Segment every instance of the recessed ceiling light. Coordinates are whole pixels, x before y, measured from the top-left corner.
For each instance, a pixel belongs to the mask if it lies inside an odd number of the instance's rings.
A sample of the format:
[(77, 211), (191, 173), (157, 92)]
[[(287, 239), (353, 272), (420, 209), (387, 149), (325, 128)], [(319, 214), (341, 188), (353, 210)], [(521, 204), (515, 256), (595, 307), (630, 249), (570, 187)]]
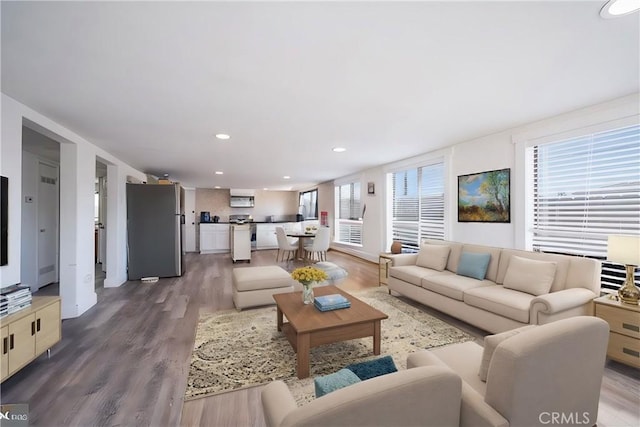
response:
[(218, 175), (223, 175), (223, 171), (215, 171), (215, 174)]
[(283, 176), (283, 179), (290, 179), (291, 177), (287, 175)]
[(615, 18), (624, 15), (640, 10), (640, 2), (637, 0), (609, 0), (602, 8), (600, 11), (600, 16), (607, 19)]
[(215, 135), (216, 138), (222, 140), (226, 140), (230, 139), (230, 136), (228, 134), (224, 134), (220, 133)]
[(222, 187), (218, 186), (214, 186), (215, 189), (219, 189)]
[(265, 187), (265, 188), (262, 189), (266, 191), (269, 189)]
[(332, 151), (339, 153), (347, 151), (346, 150), (346, 148), (342, 147), (336, 147), (332, 148)]

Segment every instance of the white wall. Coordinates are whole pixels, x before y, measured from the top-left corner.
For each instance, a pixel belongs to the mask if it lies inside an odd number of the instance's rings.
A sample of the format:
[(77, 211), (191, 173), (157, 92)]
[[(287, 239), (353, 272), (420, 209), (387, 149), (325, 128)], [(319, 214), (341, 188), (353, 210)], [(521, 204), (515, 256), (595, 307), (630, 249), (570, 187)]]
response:
[(23, 120), (27, 121), (40, 132), (61, 143), (60, 178), (60, 286), (63, 318), (77, 317), (96, 303), (96, 295), (94, 289), (94, 222), (94, 196), (95, 164), (97, 155), (115, 166), (117, 179), (117, 185), (110, 185), (117, 194), (109, 200), (118, 200), (113, 205), (115, 219), (109, 224), (117, 224), (118, 229), (107, 235), (107, 256), (109, 260), (120, 259), (120, 263), (112, 263), (117, 270), (108, 271), (107, 276), (113, 285), (120, 284), (126, 281), (126, 254), (126, 218), (125, 185), (128, 174), (143, 181), (145, 175), (127, 165), (83, 138), (2, 93), (2, 128), (0, 144), (0, 174), (9, 177), (9, 264), (0, 268), (0, 288), (21, 282), (21, 239), (22, 133)]
[[(451, 141), (449, 148), (363, 171), (355, 177), (361, 184), (363, 202), (368, 204), (364, 220), (362, 249), (334, 243), (331, 247), (377, 262), (379, 252), (388, 251), (390, 243), (385, 236), (387, 218), (385, 201), (388, 196), (385, 186), (385, 174), (400, 165), (440, 156), (444, 158), (447, 174), (445, 209), (449, 225), (445, 233), (448, 240), (508, 248), (525, 248), (525, 203), (524, 156), (521, 146), (528, 140), (556, 135), (591, 126), (617, 122), (621, 119), (636, 116), (640, 113), (640, 97), (638, 93), (631, 95), (497, 133), (464, 142)], [(472, 173), (506, 168), (511, 168), (511, 223), (458, 223), (457, 218), (457, 176)], [(347, 178), (339, 178), (332, 182), (323, 184), (319, 196), (320, 210), (328, 210), (333, 224), (334, 210), (333, 186)], [(368, 181), (376, 182), (376, 196), (366, 195)]]
[[(514, 172), (514, 147), (511, 141), (511, 132), (507, 131), (456, 145), (453, 149), (451, 156), (451, 168), (449, 172), (449, 217), (451, 226), (448, 239), (469, 243), (510, 248), (514, 248), (514, 211), (512, 206), (510, 223), (465, 223), (457, 221), (457, 176), (462, 175), (492, 170), (510, 168), (512, 177)], [(511, 189), (512, 193), (517, 191), (512, 182)]]
[(22, 217), (21, 228), (22, 232), (21, 245), (21, 283), (31, 286), (32, 290), (37, 289), (37, 257), (35, 252), (37, 248), (38, 200), (38, 163), (39, 159), (34, 155), (28, 152), (22, 152), (22, 159), (23, 178), (22, 183), (22, 193), (23, 197), (32, 197), (33, 202), (27, 203), (22, 197), (20, 200), (22, 207), (21, 213)]

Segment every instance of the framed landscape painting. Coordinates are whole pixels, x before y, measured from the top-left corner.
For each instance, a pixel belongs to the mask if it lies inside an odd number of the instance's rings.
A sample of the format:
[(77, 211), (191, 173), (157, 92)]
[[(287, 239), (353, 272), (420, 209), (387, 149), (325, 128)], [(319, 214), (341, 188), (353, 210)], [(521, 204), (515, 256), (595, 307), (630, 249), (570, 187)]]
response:
[(497, 170), (458, 176), (458, 222), (485, 222), (510, 223), (510, 169)]

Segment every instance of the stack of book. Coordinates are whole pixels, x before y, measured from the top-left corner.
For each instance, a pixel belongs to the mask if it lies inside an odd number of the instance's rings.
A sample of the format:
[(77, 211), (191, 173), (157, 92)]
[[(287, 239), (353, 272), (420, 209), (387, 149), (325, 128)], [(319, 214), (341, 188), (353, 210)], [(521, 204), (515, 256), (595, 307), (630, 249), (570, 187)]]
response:
[(5, 288), (0, 291), (0, 317), (12, 314), (31, 305), (32, 297), (30, 287), (25, 285), (14, 285), (9, 287)]
[(314, 298), (314, 304), (317, 309), (321, 311), (327, 311), (345, 308), (349, 308), (351, 304), (347, 298), (342, 295), (338, 294), (330, 294), (332, 295), (319, 296)]

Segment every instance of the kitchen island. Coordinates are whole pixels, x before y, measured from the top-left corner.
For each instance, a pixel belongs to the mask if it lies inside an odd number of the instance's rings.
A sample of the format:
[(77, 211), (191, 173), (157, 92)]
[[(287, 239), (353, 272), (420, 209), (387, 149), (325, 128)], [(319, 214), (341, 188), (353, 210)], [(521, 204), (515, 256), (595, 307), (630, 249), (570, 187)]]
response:
[[(202, 222), (199, 224), (200, 230), (200, 254), (222, 253), (226, 253), (230, 252), (230, 225), (235, 223), (225, 222), (220, 222), (216, 223), (212, 222)], [(252, 221), (256, 228), (255, 245), (255, 249), (259, 250), (274, 249), (278, 248), (277, 240), (275, 232), (276, 227), (283, 227), (286, 233), (302, 232), (308, 226), (318, 226), (318, 220), (308, 220), (299, 222), (264, 222)]]

